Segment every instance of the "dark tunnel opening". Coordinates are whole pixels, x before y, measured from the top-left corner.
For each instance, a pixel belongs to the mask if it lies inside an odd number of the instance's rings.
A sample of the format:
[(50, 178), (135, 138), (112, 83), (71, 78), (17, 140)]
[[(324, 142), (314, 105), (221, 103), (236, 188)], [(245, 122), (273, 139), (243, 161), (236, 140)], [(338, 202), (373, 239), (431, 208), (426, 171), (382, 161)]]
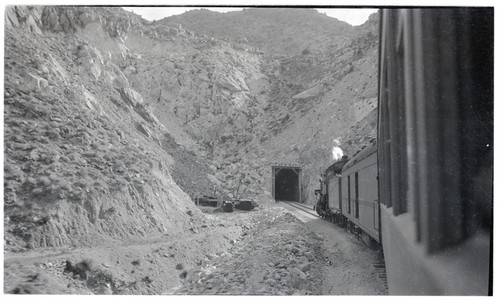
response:
[(291, 168), (283, 168), (276, 172), (275, 177), (275, 200), (280, 201), (289, 201), (300, 202), (299, 178), (298, 171)]

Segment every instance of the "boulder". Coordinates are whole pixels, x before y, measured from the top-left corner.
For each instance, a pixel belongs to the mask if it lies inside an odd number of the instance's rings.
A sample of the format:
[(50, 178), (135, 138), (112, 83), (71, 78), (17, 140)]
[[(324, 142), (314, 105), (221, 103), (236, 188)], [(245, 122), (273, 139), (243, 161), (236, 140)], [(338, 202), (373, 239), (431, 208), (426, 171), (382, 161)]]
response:
[(135, 107), (139, 104), (145, 103), (142, 97), (138, 92), (133, 89), (129, 87), (119, 88), (118, 90), (123, 100), (128, 104), (133, 107)]

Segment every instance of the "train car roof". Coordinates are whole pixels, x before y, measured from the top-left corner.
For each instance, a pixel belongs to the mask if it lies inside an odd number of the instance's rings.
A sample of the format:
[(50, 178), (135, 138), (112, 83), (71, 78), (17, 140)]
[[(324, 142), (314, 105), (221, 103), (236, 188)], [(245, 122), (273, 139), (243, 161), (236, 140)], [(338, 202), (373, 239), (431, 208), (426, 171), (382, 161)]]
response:
[(342, 172), (351, 167), (355, 164), (359, 162), (367, 157), (377, 151), (377, 146), (376, 142), (367, 146), (360, 151), (350, 160), (343, 166), (342, 171)]
[(340, 160), (332, 164), (326, 169), (324, 173), (326, 174), (330, 174), (332, 172), (335, 174), (340, 174), (344, 165), (349, 161), (346, 159), (342, 160)]

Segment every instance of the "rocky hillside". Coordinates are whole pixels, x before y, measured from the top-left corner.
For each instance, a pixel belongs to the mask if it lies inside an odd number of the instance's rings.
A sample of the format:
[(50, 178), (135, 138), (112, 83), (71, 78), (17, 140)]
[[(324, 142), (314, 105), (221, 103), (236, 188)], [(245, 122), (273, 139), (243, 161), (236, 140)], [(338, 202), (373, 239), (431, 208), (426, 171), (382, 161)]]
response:
[(157, 22), (164, 24), (179, 24), (192, 31), (206, 36), (219, 38), (227, 41), (243, 43), (259, 48), (267, 54), (284, 54), (291, 55), (305, 53), (314, 50), (325, 50), (338, 38), (353, 31), (352, 26), (346, 23), (320, 13), (314, 9), (288, 8), (250, 8), (238, 11), (223, 13), (202, 9), (189, 11), (181, 15), (177, 15), (166, 18)]
[[(317, 175), (331, 163), (330, 152), (333, 138), (341, 138), (346, 155), (352, 156), (376, 137), (376, 107), (377, 39), (378, 19), (375, 14), (362, 26), (354, 27), (325, 16), (312, 9), (246, 9), (240, 12), (220, 13), (203, 10), (197, 10), (164, 19), (158, 22), (162, 24), (179, 24), (204, 37), (215, 36), (232, 43), (221, 42), (241, 50), (246, 43), (265, 51), (260, 52), (248, 46), (244, 55), (255, 57), (255, 62), (247, 61), (256, 72), (242, 71), (249, 86), (235, 87), (230, 94), (232, 98), (247, 94), (251, 101), (259, 110), (244, 114), (250, 118), (243, 118), (243, 126), (238, 120), (213, 111), (214, 116), (220, 116), (222, 123), (228, 125), (222, 140), (209, 138), (214, 155), (212, 160), (218, 169), (217, 178), (230, 186), (238, 197), (248, 191), (237, 191), (255, 183), (264, 185), (268, 193), (271, 188), (270, 165), (274, 162), (292, 162), (304, 167), (304, 196), (307, 202), (314, 202), (313, 192), (317, 185)], [(245, 177), (235, 180), (234, 173), (240, 170), (255, 177)], [(236, 64), (220, 58), (226, 72)], [(207, 123), (202, 120), (201, 124), (204, 129)], [(225, 51), (226, 57), (233, 52)], [(229, 93), (224, 91), (223, 97)]]
[[(317, 182), (317, 174), (329, 164), (332, 138), (340, 137), (347, 154), (352, 155), (374, 137), (376, 97), (376, 17), (361, 27), (352, 27), (310, 10), (244, 10), (240, 16), (252, 35), (240, 40), (234, 39), (242, 29), (225, 26), (226, 31), (210, 23), (200, 26), (205, 32), (173, 19), (151, 23), (119, 8), (93, 7), (7, 7), (5, 18), (5, 92), (4, 218), (6, 247), (11, 250), (30, 248), (100, 244), (104, 241), (191, 230), (205, 218), (191, 201), (196, 196), (215, 193), (223, 198), (251, 197), (260, 201), (269, 198), (271, 186), (270, 171), (272, 162), (295, 162), (304, 167), (304, 195), (309, 203), (314, 201), (312, 194)], [(284, 30), (279, 34), (288, 43), (271, 42), (278, 27)], [(303, 31), (282, 22), (307, 20), (301, 23)], [(249, 23), (252, 18), (262, 20), (254, 27)], [(268, 32), (258, 27), (267, 24)], [(229, 13), (222, 18), (234, 18)]]
[[(186, 231), (204, 219), (186, 192), (191, 189), (199, 194), (212, 191), (213, 185), (206, 176), (211, 172), (193, 141), (189, 149), (175, 141), (174, 136), (183, 132), (176, 128), (173, 136), (157, 117), (149, 99), (145, 98), (132, 88), (121, 62), (132, 57), (122, 42), (124, 33), (131, 26), (140, 27), (142, 22), (139, 18), (120, 9), (69, 7), (9, 7), (6, 11), (5, 56), (5, 97), (4, 218), (6, 248), (13, 249), (99, 244), (107, 240), (163, 233)], [(173, 30), (162, 34), (175, 36)]]

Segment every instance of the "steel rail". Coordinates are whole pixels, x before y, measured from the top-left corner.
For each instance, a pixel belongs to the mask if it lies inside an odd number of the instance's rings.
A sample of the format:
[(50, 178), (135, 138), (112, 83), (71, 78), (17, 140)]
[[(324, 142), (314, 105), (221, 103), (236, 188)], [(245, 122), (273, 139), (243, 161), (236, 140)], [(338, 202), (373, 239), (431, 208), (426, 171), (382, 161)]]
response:
[(293, 202), (282, 201), (282, 203), (284, 203), (290, 206), (300, 210), (309, 214), (315, 217), (320, 217), (316, 214), (312, 212), (314, 212), (312, 209), (302, 205), (303, 206), (301, 206), (297, 204), (292, 204)]

